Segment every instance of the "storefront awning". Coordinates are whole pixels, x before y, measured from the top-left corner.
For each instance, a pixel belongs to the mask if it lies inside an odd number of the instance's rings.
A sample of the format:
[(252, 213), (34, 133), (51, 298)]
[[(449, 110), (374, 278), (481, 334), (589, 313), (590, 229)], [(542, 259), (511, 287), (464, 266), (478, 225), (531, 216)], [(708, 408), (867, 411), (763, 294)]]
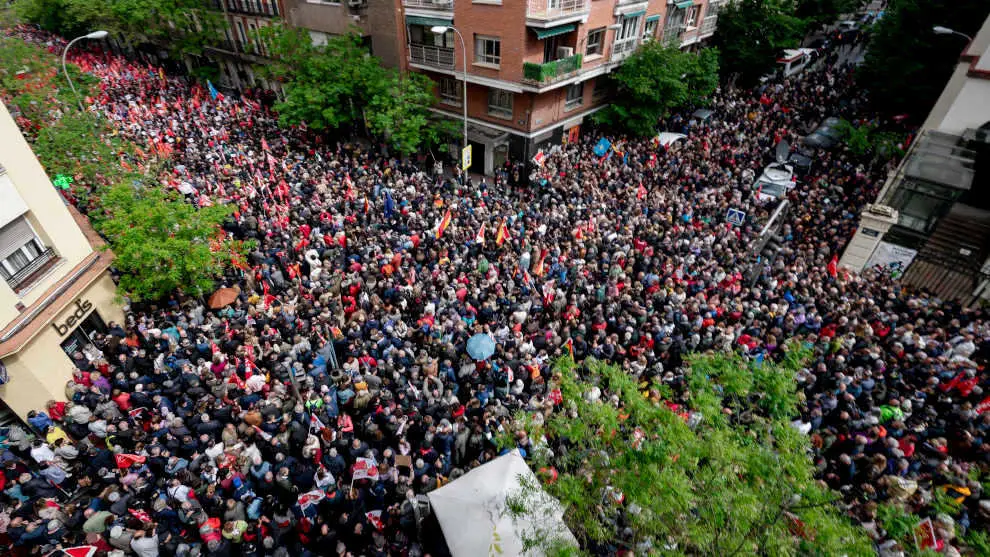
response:
[(685, 9), (692, 6), (695, 2), (692, 0), (683, 0), (678, 2), (674, 5), (679, 9)]
[(652, 15), (647, 17), (646, 20), (647, 22), (660, 20), (661, 16), (660, 14), (655, 14), (657, 15)]
[(407, 25), (419, 25), (427, 27), (440, 26), (445, 26), (449, 27), (453, 25), (453, 20), (449, 19), (434, 17), (416, 16), (410, 15), (405, 17)]
[(645, 9), (637, 11), (622, 14), (622, 17), (627, 18), (633, 18), (645, 15), (646, 11)]
[(543, 39), (567, 33), (576, 29), (576, 24), (568, 24), (566, 25), (562, 25), (555, 27), (543, 29), (534, 29), (535, 32), (538, 39)]

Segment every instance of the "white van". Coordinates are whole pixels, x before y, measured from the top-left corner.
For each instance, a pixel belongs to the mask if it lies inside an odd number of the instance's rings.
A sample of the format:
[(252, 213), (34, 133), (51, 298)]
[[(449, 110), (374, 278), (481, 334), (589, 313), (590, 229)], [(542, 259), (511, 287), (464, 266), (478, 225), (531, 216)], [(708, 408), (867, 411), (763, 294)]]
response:
[(799, 48), (795, 49), (786, 49), (781, 57), (776, 60), (780, 67), (781, 76), (787, 77), (799, 73), (813, 61), (817, 55), (816, 49), (808, 48)]

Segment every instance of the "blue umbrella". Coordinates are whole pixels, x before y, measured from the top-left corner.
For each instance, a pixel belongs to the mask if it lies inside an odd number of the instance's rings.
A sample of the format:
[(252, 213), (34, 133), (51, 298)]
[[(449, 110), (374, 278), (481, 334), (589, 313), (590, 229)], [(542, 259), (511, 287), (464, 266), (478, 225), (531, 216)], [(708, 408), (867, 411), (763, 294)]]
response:
[(495, 350), (495, 343), (491, 336), (487, 334), (481, 333), (473, 336), (467, 341), (466, 350), (471, 357), (476, 360), (484, 360), (492, 356)]

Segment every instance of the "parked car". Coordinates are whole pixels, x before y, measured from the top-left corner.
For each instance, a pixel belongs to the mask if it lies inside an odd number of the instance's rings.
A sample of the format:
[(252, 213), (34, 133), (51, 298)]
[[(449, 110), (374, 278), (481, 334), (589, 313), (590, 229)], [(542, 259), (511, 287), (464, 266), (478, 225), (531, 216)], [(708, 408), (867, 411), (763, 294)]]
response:
[(840, 143), (843, 134), (838, 130), (839, 119), (834, 117), (829, 117), (822, 121), (816, 129), (801, 141), (806, 146), (814, 148), (829, 149)]
[(758, 192), (757, 198), (761, 201), (766, 201), (783, 197), (787, 192), (795, 187), (796, 183), (795, 174), (793, 166), (789, 164), (775, 162), (767, 166), (759, 178), (754, 183), (752, 188)]
[(792, 165), (796, 173), (803, 176), (808, 173), (813, 164), (813, 153), (800, 148), (788, 155), (787, 164)]

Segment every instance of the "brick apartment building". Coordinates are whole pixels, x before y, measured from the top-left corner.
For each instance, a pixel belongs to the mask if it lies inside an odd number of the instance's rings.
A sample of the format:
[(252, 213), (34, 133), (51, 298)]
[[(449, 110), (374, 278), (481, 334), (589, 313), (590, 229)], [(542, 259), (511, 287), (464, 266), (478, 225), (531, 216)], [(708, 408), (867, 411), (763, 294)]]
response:
[(473, 150), (473, 171), (489, 174), (507, 159), (526, 160), (542, 149), (577, 137), (584, 119), (608, 104), (604, 76), (613, 70), (644, 41), (661, 40), (689, 49), (714, 35), (720, 0), (683, 0), (669, 3), (665, 0), (398, 0), (403, 21), (401, 43), (407, 68), (425, 73), (438, 82), (438, 112), (462, 119), (463, 77), (461, 45), (454, 30), (433, 34), (434, 26), (451, 27), (459, 31), (465, 42), (467, 66), (468, 138)]

